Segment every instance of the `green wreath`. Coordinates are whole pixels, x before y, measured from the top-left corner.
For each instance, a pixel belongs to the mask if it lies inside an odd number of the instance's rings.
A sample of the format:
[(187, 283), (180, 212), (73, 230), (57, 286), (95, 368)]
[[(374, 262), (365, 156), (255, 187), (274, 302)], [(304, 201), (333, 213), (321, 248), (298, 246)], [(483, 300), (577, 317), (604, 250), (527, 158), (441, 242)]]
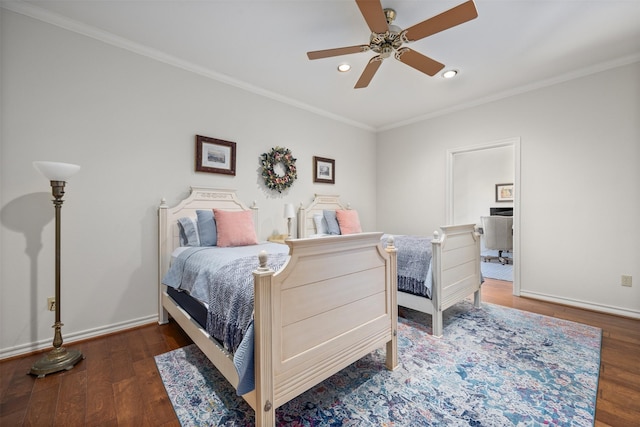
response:
[[(261, 154), (262, 172), (262, 176), (268, 189), (276, 190), (280, 193), (284, 190), (290, 187), (297, 178), (297, 170), (295, 164), (296, 160), (289, 149), (277, 146), (269, 152)], [(285, 171), (285, 175), (278, 175), (273, 168), (279, 163), (283, 165)]]

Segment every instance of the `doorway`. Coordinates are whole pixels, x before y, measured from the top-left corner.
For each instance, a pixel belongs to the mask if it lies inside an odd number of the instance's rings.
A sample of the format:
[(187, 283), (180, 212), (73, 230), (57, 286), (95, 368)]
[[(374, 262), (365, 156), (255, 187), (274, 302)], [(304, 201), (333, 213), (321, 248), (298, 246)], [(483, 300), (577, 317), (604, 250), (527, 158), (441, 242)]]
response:
[(480, 223), (480, 216), (488, 215), (490, 207), (511, 205), (510, 203), (496, 202), (494, 193), (496, 184), (503, 184), (498, 176), (512, 177), (513, 189), (513, 295), (520, 295), (520, 272), (521, 266), (520, 233), (520, 137), (455, 149), (447, 150), (446, 217), (448, 224), (473, 223)]

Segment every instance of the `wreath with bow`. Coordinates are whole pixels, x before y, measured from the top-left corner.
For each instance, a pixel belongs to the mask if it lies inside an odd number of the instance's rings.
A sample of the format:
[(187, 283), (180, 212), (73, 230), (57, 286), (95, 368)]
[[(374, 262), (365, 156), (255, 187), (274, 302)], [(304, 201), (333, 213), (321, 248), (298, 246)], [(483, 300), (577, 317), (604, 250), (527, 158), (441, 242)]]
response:
[[(261, 154), (262, 172), (262, 176), (267, 187), (280, 193), (284, 190), (290, 187), (297, 178), (297, 169), (295, 165), (296, 160), (289, 149), (277, 146), (267, 153)], [(280, 163), (284, 169), (284, 175), (279, 175), (274, 169)]]

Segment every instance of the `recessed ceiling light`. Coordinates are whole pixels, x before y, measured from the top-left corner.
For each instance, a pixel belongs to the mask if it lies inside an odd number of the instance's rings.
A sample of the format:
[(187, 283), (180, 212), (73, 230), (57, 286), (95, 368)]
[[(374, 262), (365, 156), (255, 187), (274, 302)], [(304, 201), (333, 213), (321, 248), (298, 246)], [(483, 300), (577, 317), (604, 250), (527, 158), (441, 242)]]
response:
[(351, 68), (352, 67), (348, 64), (341, 64), (336, 68), (341, 72), (346, 72), (350, 70)]
[(458, 73), (458, 71), (456, 70), (448, 70), (444, 72), (443, 71), (442, 76), (443, 78), (448, 79), (455, 77)]

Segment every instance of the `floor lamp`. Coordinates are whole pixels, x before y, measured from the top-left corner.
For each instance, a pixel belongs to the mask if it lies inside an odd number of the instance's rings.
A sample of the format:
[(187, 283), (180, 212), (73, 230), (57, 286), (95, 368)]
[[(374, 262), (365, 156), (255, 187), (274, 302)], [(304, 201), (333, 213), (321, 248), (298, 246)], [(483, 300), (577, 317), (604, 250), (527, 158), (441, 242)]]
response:
[(49, 180), (52, 188), (53, 202), (55, 209), (55, 315), (53, 349), (34, 364), (29, 373), (41, 378), (48, 374), (73, 368), (76, 363), (85, 357), (79, 350), (69, 350), (62, 347), (63, 341), (61, 331), (62, 324), (60, 319), (61, 305), (60, 278), (60, 243), (61, 239), (60, 226), (60, 216), (66, 181), (79, 170), (80, 166), (66, 163), (35, 161), (33, 166)]

